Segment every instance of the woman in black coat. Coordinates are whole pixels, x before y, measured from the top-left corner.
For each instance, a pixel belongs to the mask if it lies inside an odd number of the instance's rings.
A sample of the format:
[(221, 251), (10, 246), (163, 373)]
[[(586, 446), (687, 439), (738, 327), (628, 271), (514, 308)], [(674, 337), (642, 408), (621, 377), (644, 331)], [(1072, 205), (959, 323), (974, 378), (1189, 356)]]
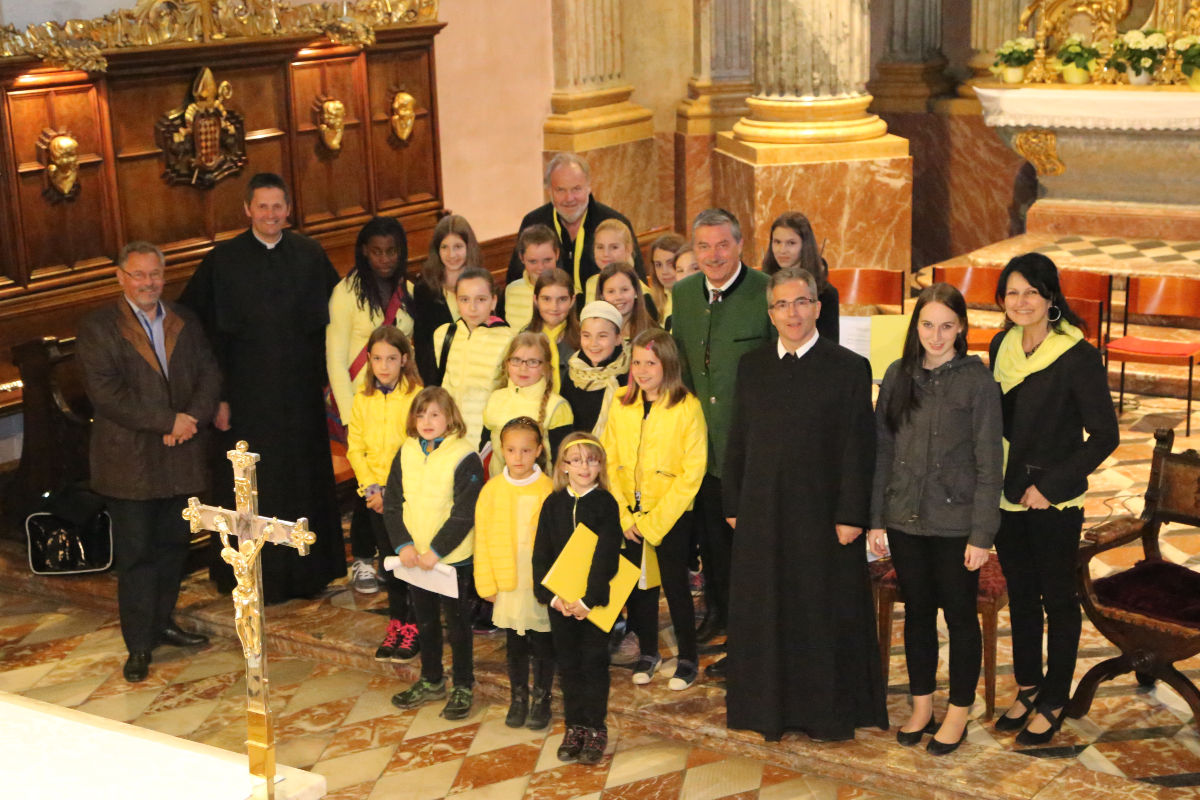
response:
[[(1088, 477), (1119, 444), (1119, 430), (1100, 353), (1084, 339), (1084, 324), (1072, 311), (1062, 293), (1055, 264), (1043, 254), (1031, 253), (1012, 258), (1000, 275), (995, 298), (1006, 314), (1007, 329), (992, 340), (990, 351), (993, 374), (1001, 386), (1007, 458), (1001, 502), (1001, 525), (995, 543), (1008, 587), (1017, 699), (995, 725), (998, 730), (1022, 729), (1015, 740), (1022, 745), (1047, 744), (1061, 725), (1075, 667), (1082, 622), (1075, 571)], [(1046, 619), (1047, 656), (1044, 674), (1042, 659), (1043, 612)]]

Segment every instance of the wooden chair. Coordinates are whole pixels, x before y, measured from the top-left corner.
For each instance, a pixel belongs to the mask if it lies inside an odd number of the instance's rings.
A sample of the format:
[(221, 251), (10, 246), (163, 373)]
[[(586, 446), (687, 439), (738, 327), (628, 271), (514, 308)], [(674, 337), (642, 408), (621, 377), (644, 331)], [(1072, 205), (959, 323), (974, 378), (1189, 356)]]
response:
[(1128, 280), (1125, 312), (1121, 338), (1107, 342), (1108, 359), (1121, 362), (1119, 410), (1123, 410), (1126, 362), (1134, 362), (1188, 366), (1186, 435), (1190, 435), (1190, 414), (1193, 392), (1192, 382), (1196, 358), (1200, 353), (1200, 342), (1178, 342), (1132, 336), (1127, 335), (1130, 316), (1134, 314), (1185, 317), (1195, 317), (1200, 306), (1200, 279), (1174, 276), (1162, 277), (1130, 276)]
[[(1076, 299), (1085, 299), (1102, 303), (1103, 332), (1097, 327), (1096, 332), (1100, 342), (1105, 343), (1111, 336), (1112, 312), (1112, 289), (1113, 275), (1071, 269), (1059, 270), (1059, 282), (1063, 295), (1068, 298), (1074, 308)], [(1084, 317), (1091, 325), (1090, 317)], [(1102, 354), (1105, 348), (1100, 347)], [(1104, 362), (1107, 364), (1107, 355)]]
[[(1093, 666), (1080, 681), (1065, 711), (1070, 718), (1087, 714), (1100, 683), (1133, 671), (1141, 685), (1148, 686), (1161, 679), (1190, 704), (1194, 724), (1200, 729), (1200, 690), (1173, 665), (1200, 652), (1200, 573), (1162, 558), (1158, 538), (1163, 522), (1180, 522), (1200, 527), (1200, 454), (1193, 450), (1172, 454), (1174, 431), (1166, 427), (1155, 431), (1156, 445), (1141, 517), (1125, 516), (1108, 521), (1085, 532), (1078, 554), (1077, 575), (1084, 610), (1099, 632), (1120, 649), (1120, 655)], [(1140, 540), (1145, 558), (1130, 568), (1093, 581), (1090, 567), (1092, 559), (1103, 552)]]
[(1071, 308), (1087, 325), (1087, 340), (1104, 354), (1105, 348), (1105, 338), (1103, 334), (1104, 326), (1104, 307), (1101, 302), (1093, 299), (1077, 297), (1067, 295), (1066, 298)]
[[(995, 294), (1002, 268), (983, 266), (963, 266), (959, 267), (934, 267), (932, 278), (934, 283), (945, 282), (958, 288), (968, 306), (975, 308), (996, 309)], [(981, 328), (971, 327), (967, 333), (968, 350), (987, 351), (991, 341), (1000, 328)]]
[(840, 304), (885, 305), (899, 305), (902, 313), (906, 294), (906, 273), (902, 271), (870, 268), (852, 269), (832, 269), (828, 271), (828, 280), (838, 291)]
[[(977, 607), (982, 619), (984, 670), (985, 720), (993, 717), (995, 708), (997, 629), (998, 614), (1008, 603), (1007, 586), (996, 555), (992, 553), (980, 571)], [(895, 570), (889, 558), (871, 562), (869, 569), (876, 606), (879, 645), (882, 664), (885, 690), (888, 684), (889, 673), (893, 607), (896, 602), (903, 602)]]

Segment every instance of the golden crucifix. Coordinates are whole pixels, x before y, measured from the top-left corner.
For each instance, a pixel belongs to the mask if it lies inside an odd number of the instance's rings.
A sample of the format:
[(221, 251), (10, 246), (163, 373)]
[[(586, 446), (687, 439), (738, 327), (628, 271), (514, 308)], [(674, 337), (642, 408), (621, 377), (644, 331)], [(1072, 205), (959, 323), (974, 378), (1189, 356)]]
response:
[(255, 465), (261, 456), (249, 451), (247, 442), (241, 441), (227, 455), (233, 466), (236, 511), (201, 504), (196, 497), (191, 497), (182, 515), (190, 523), (192, 534), (204, 529), (217, 532), (222, 542), (221, 558), (232, 566), (237, 583), (232, 595), (235, 608), (235, 627), (246, 660), (247, 746), (250, 773), (264, 782), (254, 787), (253, 797), (257, 800), (274, 798), (275, 755), (274, 732), (269, 702), (266, 658), (263, 645), (263, 606), (261, 590), (262, 574), (259, 553), (266, 542), (295, 547), (303, 557), (315, 540), (315, 535), (308, 530), (305, 517), (294, 523), (259, 516)]

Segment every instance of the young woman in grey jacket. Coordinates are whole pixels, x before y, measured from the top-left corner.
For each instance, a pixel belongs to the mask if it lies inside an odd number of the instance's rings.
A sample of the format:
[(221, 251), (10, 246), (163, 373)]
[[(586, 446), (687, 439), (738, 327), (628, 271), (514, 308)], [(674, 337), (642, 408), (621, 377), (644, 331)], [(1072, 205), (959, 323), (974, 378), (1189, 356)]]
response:
[[(876, 409), (877, 453), (868, 544), (876, 555), (891, 554), (905, 605), (905, 649), (913, 712), (896, 735), (901, 745), (916, 745), (925, 733), (936, 733), (926, 749), (937, 756), (953, 752), (965, 737), (968, 711), (974, 700), (981, 662), (981, 635), (976, 613), (978, 570), (986, 561), (1000, 522), (998, 500), (1002, 485), (1002, 415), (1000, 393), (989, 370), (978, 357), (966, 355), (967, 307), (957, 288), (941, 282), (924, 290), (917, 300), (901, 358), (890, 366), (883, 380)], [(932, 702), (938, 657), (937, 608), (943, 608), (949, 634), (949, 706), (940, 728), (934, 719)]]

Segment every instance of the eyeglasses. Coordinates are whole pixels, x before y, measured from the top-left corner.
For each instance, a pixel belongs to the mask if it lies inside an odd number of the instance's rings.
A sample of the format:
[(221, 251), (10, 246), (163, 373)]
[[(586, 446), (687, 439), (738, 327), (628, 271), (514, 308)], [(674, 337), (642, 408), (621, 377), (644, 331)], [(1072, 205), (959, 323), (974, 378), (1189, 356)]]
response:
[(165, 276), (165, 270), (155, 270), (147, 273), (142, 271), (130, 272), (121, 267), (117, 268), (135, 282), (142, 283), (149, 281), (157, 282), (163, 280)]
[(535, 369), (542, 366), (544, 362), (542, 359), (533, 358), (531, 359), (523, 359), (515, 357), (510, 357), (507, 362), (508, 366), (515, 368), (519, 368), (523, 366)]
[(573, 467), (578, 467), (585, 464), (589, 466), (599, 466), (601, 463), (601, 459), (596, 456), (588, 456), (584, 458), (576, 457), (564, 459), (564, 464)]
[(791, 301), (781, 300), (771, 304), (769, 307), (771, 311), (778, 313), (786, 313), (790, 308), (803, 309), (818, 302), (815, 299), (807, 297), (800, 297)]

